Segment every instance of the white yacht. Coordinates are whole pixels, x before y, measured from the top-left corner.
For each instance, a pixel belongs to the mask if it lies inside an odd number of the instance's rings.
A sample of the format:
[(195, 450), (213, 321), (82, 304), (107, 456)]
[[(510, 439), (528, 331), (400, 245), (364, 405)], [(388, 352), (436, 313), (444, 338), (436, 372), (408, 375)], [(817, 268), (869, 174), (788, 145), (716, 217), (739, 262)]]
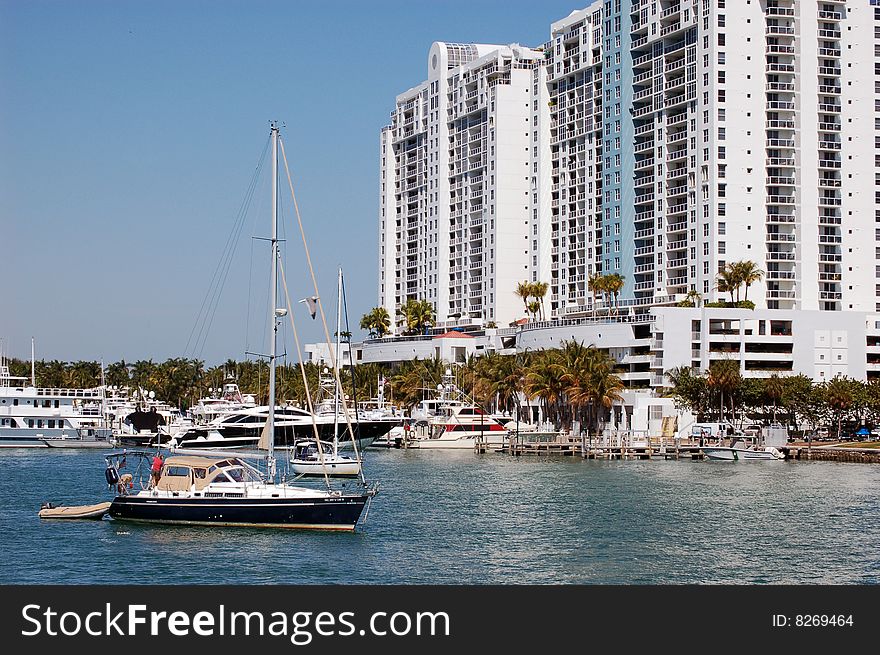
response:
[(433, 449), (474, 449), (478, 442), (488, 445), (501, 447), (508, 433), (503, 424), (491, 415), (485, 412), (472, 401), (456, 386), (450, 369), (447, 369), (442, 382), (438, 387), (436, 397), (423, 400), (411, 413), (411, 422), (404, 426), (406, 446), (410, 448)]
[(104, 391), (103, 387), (88, 389), (54, 388), (37, 387), (32, 371), (32, 378), (12, 376), (4, 358), (0, 355), (0, 446), (13, 448), (58, 446), (63, 447), (106, 447), (109, 443), (110, 430), (106, 423), (103, 411)]
[[(269, 406), (259, 406), (220, 416), (206, 425), (196, 425), (183, 430), (172, 437), (169, 445), (173, 448), (182, 450), (197, 449), (256, 448), (260, 440), (261, 432), (269, 414)], [(329, 445), (333, 440), (335, 417), (330, 415), (313, 415), (302, 408), (291, 406), (276, 406), (274, 413), (274, 432), (276, 448), (291, 448), (299, 441), (314, 439), (316, 426), (319, 440)], [(357, 436), (359, 447), (365, 446), (389, 430), (391, 426), (383, 421), (356, 420), (352, 415), (351, 422)], [(350, 436), (340, 436), (340, 449), (346, 442), (350, 444)]]
[(250, 394), (243, 394), (237, 384), (228, 378), (221, 388), (209, 388), (209, 396), (200, 399), (198, 403), (189, 409), (188, 413), (194, 424), (206, 424), (221, 416), (235, 412), (256, 407), (257, 403), (255, 397)]

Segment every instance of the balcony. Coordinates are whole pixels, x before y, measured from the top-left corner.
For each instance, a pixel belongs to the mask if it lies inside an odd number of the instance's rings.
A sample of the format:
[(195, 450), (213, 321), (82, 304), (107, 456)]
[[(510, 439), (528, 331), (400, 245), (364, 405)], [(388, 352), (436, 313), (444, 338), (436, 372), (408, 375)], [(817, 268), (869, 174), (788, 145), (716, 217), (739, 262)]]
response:
[(765, 35), (795, 35), (795, 28), (791, 27), (776, 25), (768, 25), (765, 31)]
[(771, 139), (766, 139), (766, 148), (782, 148), (791, 149), (795, 148), (795, 143), (794, 139), (782, 139), (775, 138)]
[(791, 252), (767, 252), (767, 261), (794, 261), (796, 258), (795, 253)]
[(766, 184), (773, 186), (796, 186), (796, 181), (794, 177), (780, 177), (772, 176), (766, 178)]
[(786, 195), (768, 195), (766, 198), (766, 203), (770, 205), (780, 205), (795, 204), (795, 197)]
[(818, 145), (819, 149), (826, 150), (841, 150), (842, 146), (841, 142), (828, 140), (819, 140)]
[(766, 72), (773, 73), (795, 73), (795, 67), (793, 64), (773, 63), (768, 63), (766, 66)]
[[(797, 299), (797, 291), (767, 290), (766, 294), (766, 298), (771, 299)], [(779, 358), (781, 355), (786, 356), (790, 356), (790, 354), (780, 353), (764, 353), (770, 355), (772, 354), (774, 359)], [(750, 357), (762, 354), (760, 353), (750, 353)]]
[(768, 101), (766, 107), (768, 110), (775, 111), (795, 111), (795, 103), (788, 101)]

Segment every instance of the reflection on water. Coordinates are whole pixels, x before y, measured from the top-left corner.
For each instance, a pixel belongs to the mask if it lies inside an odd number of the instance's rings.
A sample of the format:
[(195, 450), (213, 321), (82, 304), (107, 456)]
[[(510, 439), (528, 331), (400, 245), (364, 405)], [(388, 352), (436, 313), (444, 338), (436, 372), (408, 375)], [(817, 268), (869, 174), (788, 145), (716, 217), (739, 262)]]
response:
[(144, 526), (111, 521), (49, 522), (36, 518), (41, 502), (84, 504), (107, 498), (101, 453), (61, 451), (9, 451), (0, 453), (5, 474), (0, 479), (2, 546), (16, 555), (14, 565), (0, 568), (1, 583), (156, 583), (155, 571), (161, 570), (163, 583), (296, 583), (503, 584), (608, 583), (612, 584), (749, 583), (851, 584), (880, 582), (878, 466), (816, 462), (592, 461), (395, 450), (367, 452), (367, 474), (382, 483), (365, 525), (353, 534), (254, 529)]

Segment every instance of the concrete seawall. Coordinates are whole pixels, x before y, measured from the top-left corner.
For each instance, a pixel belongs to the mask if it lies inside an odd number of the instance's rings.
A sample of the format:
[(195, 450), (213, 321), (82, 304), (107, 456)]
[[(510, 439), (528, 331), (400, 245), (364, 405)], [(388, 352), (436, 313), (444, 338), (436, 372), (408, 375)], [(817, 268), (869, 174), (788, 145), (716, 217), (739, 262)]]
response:
[(830, 448), (822, 447), (809, 449), (805, 447), (784, 447), (780, 449), (786, 454), (786, 459), (846, 462), (859, 463), (871, 463), (880, 464), (880, 449), (838, 448)]

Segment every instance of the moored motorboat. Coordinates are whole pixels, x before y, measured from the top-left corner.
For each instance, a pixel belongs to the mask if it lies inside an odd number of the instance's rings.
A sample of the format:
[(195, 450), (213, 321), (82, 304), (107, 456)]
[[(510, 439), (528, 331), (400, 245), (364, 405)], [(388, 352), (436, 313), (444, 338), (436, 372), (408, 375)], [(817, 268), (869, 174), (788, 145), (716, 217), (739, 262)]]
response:
[(783, 460), (786, 456), (776, 447), (762, 445), (756, 442), (748, 443), (749, 437), (734, 437), (730, 446), (716, 445), (703, 446), (701, 450), (706, 458), (711, 460), (734, 461), (770, 461)]

